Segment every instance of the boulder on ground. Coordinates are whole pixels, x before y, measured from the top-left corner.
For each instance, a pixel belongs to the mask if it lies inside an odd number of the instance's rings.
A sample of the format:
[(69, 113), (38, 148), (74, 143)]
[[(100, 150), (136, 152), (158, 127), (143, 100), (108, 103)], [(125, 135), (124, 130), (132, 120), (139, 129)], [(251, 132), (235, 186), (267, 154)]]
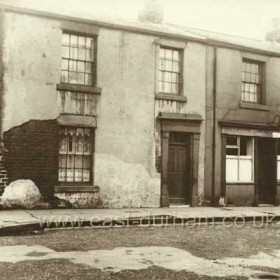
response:
[(42, 201), (42, 196), (38, 188), (34, 183), (32, 180), (17, 180), (12, 182), (5, 188), (5, 189), (3, 194), (1, 198), (1, 206), (4, 208), (25, 208), (29, 209), (38, 207), (40, 204), (41, 199)]

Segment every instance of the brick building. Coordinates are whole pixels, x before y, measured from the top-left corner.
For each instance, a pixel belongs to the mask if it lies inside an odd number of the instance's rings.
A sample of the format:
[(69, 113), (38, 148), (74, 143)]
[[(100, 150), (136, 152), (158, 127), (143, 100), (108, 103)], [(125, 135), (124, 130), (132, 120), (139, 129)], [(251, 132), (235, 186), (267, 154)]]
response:
[(189, 204), (195, 206), (205, 203), (216, 205), (221, 195), (233, 205), (277, 204), (279, 195), (277, 184), (278, 149), (279, 130), (277, 120), (280, 109), (279, 84), (280, 62), (280, 46), (274, 43), (256, 41), (161, 23), (102, 21), (89, 18), (1, 5), (0, 55), (1, 73), (0, 88), (1, 128), (4, 144), (4, 162), (6, 170), (1, 171), (7, 182), (7, 175), (10, 181), (25, 178), (32, 179), (46, 198), (54, 195), (78, 203), (81, 207), (89, 206), (91, 197), (98, 186), (104, 207), (154, 207)]

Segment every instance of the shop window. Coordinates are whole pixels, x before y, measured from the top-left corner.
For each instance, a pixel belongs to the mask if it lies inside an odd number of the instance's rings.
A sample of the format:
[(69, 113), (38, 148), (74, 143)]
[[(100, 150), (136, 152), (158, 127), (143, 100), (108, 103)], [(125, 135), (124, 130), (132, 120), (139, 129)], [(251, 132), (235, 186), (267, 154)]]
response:
[(60, 140), (59, 163), (59, 182), (66, 183), (78, 182), (79, 183), (87, 183), (91, 182), (92, 166), (92, 138), (92, 134), (91, 129), (86, 128), (66, 127), (61, 127), (60, 134)]
[(253, 146), (254, 142), (252, 137), (238, 136), (228, 136), (226, 142), (226, 182), (253, 182), (254, 178), (253, 169), (254, 171), (253, 156), (253, 150), (254, 150)]
[(159, 92), (163, 93), (176, 94), (180, 94), (181, 89), (181, 85), (182, 73), (181, 66), (182, 54), (180, 50), (171, 48), (164, 47), (160, 47), (159, 62)]

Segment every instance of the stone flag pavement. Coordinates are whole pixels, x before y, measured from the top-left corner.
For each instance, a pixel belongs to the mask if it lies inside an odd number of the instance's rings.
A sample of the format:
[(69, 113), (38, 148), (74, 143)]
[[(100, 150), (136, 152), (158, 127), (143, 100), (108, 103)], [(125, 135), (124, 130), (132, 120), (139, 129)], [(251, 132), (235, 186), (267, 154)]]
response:
[(260, 226), (266, 223), (278, 223), (280, 220), (280, 207), (269, 207), (222, 207), (218, 208), (210, 207), (181, 207), (159, 208), (105, 209), (69, 209), (35, 210), (0, 210), (0, 235), (18, 234), (36, 230), (42, 230), (46, 228), (81, 227), (110, 227), (141, 226), (145, 227), (152, 226), (182, 225), (187, 226), (193, 226), (197, 224), (222, 224), (227, 227), (236, 226), (240, 227), (245, 223), (249, 222), (256, 223)]

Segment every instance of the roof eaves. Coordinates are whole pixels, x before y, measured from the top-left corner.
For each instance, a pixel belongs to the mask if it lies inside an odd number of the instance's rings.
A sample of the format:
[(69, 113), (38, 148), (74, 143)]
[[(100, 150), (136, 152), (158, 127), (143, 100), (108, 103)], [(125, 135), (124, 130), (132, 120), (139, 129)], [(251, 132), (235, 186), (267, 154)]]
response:
[(37, 10), (29, 8), (12, 6), (0, 3), (0, 9), (6, 11), (14, 12), (24, 14), (28, 14), (36, 16), (40, 16), (53, 19), (73, 21), (102, 27), (110, 29), (124, 30), (144, 34), (146, 34), (185, 40), (198, 42), (205, 43), (206, 38), (184, 30), (178, 28), (172, 27), (166, 25), (159, 28), (150, 26), (152, 25), (140, 24), (122, 23), (106, 20), (106, 21), (94, 19), (84, 18), (79, 17), (70, 15), (64, 15), (47, 11)]

